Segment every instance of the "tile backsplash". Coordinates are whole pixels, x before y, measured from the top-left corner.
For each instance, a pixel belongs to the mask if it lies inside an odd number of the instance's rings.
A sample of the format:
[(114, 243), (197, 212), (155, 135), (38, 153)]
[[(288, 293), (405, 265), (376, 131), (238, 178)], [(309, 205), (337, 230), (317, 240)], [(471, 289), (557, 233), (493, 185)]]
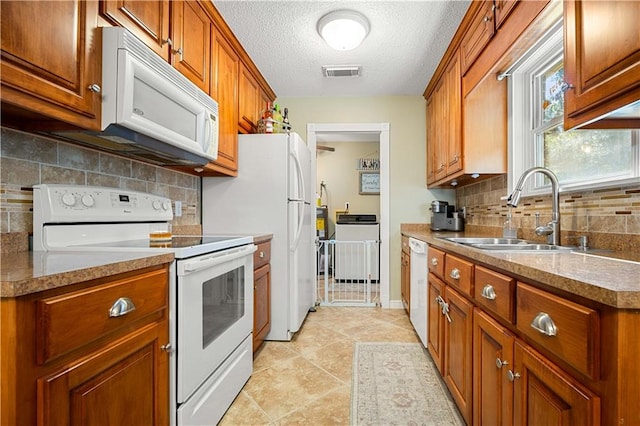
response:
[[(640, 251), (640, 188), (637, 184), (628, 186), (560, 194), (560, 203), (562, 244), (577, 245), (577, 241), (573, 237), (587, 234), (591, 248)], [(501, 235), (503, 226), (509, 208), (501, 197), (507, 196), (507, 176), (500, 176), (456, 189), (456, 204), (458, 208), (465, 206), (467, 210), (466, 228), (483, 227), (492, 228), (495, 235)], [(551, 195), (522, 198), (519, 207), (512, 209), (512, 216), (517, 227), (519, 237), (544, 241), (544, 239), (535, 235), (535, 213), (539, 211), (541, 223), (549, 222), (551, 214)]]
[(146, 192), (170, 198), (173, 202), (182, 201), (182, 216), (174, 219), (173, 224), (177, 226), (200, 225), (200, 193), (201, 179), (198, 177), (105, 153), (2, 127), (0, 143), (0, 233), (32, 232), (32, 185), (44, 183), (57, 183), (111, 187)]

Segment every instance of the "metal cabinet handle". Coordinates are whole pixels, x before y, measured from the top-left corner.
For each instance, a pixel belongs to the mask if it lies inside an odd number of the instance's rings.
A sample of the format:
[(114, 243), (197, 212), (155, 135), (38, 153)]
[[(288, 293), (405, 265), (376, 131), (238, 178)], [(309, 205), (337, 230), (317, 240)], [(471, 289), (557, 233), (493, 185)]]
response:
[(265, 256), (264, 252), (262, 251), (260, 251), (259, 256), (260, 258), (264, 258)]
[(162, 40), (162, 45), (167, 44), (170, 46), (172, 46), (173, 43), (171, 39), (170, 38), (166, 38), (168, 39)]
[(521, 377), (520, 373), (514, 372), (512, 370), (508, 370), (507, 375), (509, 380), (512, 382)]
[(555, 324), (551, 318), (548, 314), (544, 312), (540, 312), (535, 317), (530, 325), (532, 328), (545, 335), (551, 337), (557, 335), (557, 328)]
[(431, 265), (433, 266), (437, 266), (438, 264), (438, 259), (435, 257), (434, 256), (431, 260)]
[(560, 89), (562, 92), (566, 92), (566, 91), (574, 88), (574, 85), (570, 84), (572, 83), (563, 82), (560, 88)]
[(182, 47), (181, 47), (176, 50), (177, 49), (172, 49), (172, 51), (174, 54), (183, 55), (183, 51)]
[(95, 93), (100, 93), (101, 91), (101, 87), (97, 84), (93, 83), (95, 84), (90, 84), (87, 89)]
[(495, 362), (496, 362), (496, 364), (497, 368), (501, 369), (503, 366), (508, 365), (508, 362), (504, 360), (502, 360), (498, 357)]
[(114, 302), (109, 311), (109, 317), (119, 317), (128, 314), (136, 309), (135, 305), (131, 299), (127, 297), (121, 297)]
[(485, 16), (483, 19), (484, 22), (490, 22), (492, 19), (492, 17), (490, 16)]
[(166, 344), (161, 346), (160, 347), (161, 350), (166, 352), (169, 353), (173, 352), (173, 349), (171, 344), (169, 343)]
[(459, 280), (461, 275), (459, 270), (457, 268), (453, 268), (455, 269), (452, 269), (449, 275), (452, 278), (456, 280)]
[(491, 285), (487, 284), (483, 288), (481, 292), (481, 296), (489, 300), (495, 300), (496, 298), (496, 294), (494, 289)]

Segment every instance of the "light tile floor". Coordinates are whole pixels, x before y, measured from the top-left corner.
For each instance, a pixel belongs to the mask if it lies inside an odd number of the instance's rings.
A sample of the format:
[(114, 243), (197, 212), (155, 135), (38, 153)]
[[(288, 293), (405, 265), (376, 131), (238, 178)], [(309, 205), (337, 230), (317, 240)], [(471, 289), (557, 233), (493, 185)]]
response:
[(419, 342), (405, 311), (401, 309), (330, 307), (321, 306), (314, 312), (309, 313), (302, 327), (291, 342), (266, 342), (255, 355), (253, 374), (221, 421), (221, 426), (238, 425), (349, 425), (350, 399), (354, 342)]

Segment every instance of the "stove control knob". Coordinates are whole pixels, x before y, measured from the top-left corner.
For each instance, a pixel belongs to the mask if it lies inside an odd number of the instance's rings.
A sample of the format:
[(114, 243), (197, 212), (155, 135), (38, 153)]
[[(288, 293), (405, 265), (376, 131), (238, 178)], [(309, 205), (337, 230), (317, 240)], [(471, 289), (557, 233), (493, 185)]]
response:
[(161, 204), (160, 201), (156, 200), (155, 199), (152, 203), (152, 206), (154, 210), (159, 210), (161, 208)]
[(63, 194), (62, 199), (61, 197), (62, 203), (66, 206), (71, 206), (75, 205), (76, 201), (75, 195), (67, 192), (68, 193)]
[(81, 199), (82, 204), (87, 207), (93, 207), (95, 203), (95, 201), (92, 195), (88, 194), (85, 194)]
[(164, 201), (162, 204), (162, 207), (164, 211), (168, 211), (170, 208), (170, 203), (168, 201)]

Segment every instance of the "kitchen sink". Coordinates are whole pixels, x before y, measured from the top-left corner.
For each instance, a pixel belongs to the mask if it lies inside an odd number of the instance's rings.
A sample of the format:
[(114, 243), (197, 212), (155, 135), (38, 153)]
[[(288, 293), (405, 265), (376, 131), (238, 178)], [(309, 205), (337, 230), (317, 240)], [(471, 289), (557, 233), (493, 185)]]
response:
[(528, 241), (523, 239), (513, 238), (480, 238), (458, 237), (443, 237), (442, 239), (457, 243), (468, 245), (475, 245), (479, 244), (484, 245), (495, 245), (493, 244), (502, 245), (527, 244), (531, 243)]
[(482, 238), (460, 237), (443, 237), (442, 239), (484, 250), (501, 251), (534, 252), (549, 252), (568, 251), (575, 250), (575, 247), (565, 246), (560, 246), (549, 244), (541, 244), (536, 242), (515, 238)]

